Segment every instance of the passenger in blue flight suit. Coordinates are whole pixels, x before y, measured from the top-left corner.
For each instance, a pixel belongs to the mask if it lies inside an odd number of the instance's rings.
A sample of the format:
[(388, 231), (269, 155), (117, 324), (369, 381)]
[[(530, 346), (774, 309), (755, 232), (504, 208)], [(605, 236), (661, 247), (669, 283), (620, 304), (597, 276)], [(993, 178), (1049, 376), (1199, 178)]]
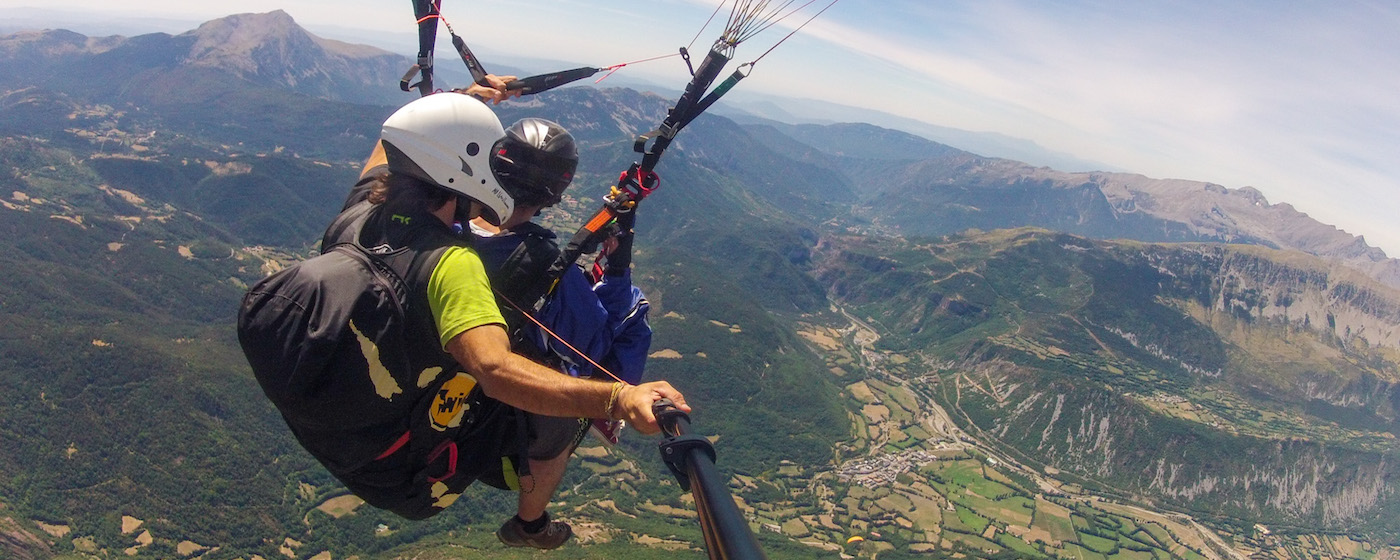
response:
[[(558, 203), (572, 179), (577, 162), (577, 148), (571, 135), (557, 124), (544, 119), (526, 118), (511, 125), (493, 155), (493, 171), (516, 195), (515, 211), (496, 228), (483, 220), (472, 221), (470, 229), (477, 238), (474, 243), (496, 290), (516, 351), (554, 366), (574, 376), (611, 378), (594, 366), (594, 362), (628, 384), (637, 384), (643, 375), (652, 333), (646, 319), (649, 304), (640, 290), (632, 285), (630, 268), (632, 227), (635, 211), (620, 216), (615, 234), (602, 244), (607, 264), (586, 272), (578, 266), (569, 267), (535, 315), (538, 325), (514, 307), (530, 307), (550, 288), (544, 274), (559, 253), (555, 234), (530, 220), (543, 209)], [(591, 422), (598, 436), (609, 444), (616, 442), (621, 422), (596, 419)]]

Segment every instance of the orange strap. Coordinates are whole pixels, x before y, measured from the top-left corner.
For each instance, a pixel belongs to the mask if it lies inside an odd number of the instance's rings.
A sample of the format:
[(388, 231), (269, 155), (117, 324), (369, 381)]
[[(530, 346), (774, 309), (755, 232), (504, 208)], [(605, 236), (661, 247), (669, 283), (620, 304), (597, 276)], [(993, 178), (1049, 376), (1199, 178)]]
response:
[(372, 169), (379, 166), (387, 164), (387, 155), (383, 146), (382, 142), (376, 142), (374, 148), (369, 157), (366, 161), (360, 175), (361, 179), (365, 178)]

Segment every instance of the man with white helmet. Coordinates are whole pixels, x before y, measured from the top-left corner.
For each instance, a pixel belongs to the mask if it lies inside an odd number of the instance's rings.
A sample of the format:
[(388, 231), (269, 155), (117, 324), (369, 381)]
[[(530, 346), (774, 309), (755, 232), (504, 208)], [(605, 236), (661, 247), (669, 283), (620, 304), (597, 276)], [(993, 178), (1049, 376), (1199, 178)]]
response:
[[(298, 433), (298, 438), (355, 493), (371, 504), (414, 519), (430, 516), (448, 505), (474, 480), (519, 491), (518, 514), (503, 525), (497, 534), (506, 545), (555, 549), (572, 535), (568, 524), (551, 520), (545, 510), (559, 482), (579, 432), (578, 418), (608, 418), (626, 421), (644, 434), (659, 431), (650, 407), (664, 397), (689, 412), (683, 396), (665, 381), (631, 385), (571, 377), (514, 354), (479, 256), (453, 227), (479, 217), (497, 226), (514, 214), (516, 201), (498, 177), (491, 156), (506, 132), (490, 108), (465, 95), (446, 93), (427, 96), (406, 105), (385, 121), (380, 142), (388, 173), (354, 190), (345, 210), (327, 232), (322, 247), (352, 241), (388, 259), (407, 263), (408, 302), (403, 311), (410, 330), (408, 359), (417, 375), (417, 390), (400, 423), (334, 434), (334, 439)], [(329, 462), (323, 454), (346, 456)]]

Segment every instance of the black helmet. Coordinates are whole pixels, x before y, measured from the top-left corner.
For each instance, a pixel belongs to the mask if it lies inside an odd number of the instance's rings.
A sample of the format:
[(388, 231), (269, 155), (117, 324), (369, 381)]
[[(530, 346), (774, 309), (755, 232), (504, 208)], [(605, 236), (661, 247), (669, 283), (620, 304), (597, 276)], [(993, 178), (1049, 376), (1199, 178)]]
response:
[(512, 124), (505, 132), (505, 136), (494, 144), (490, 162), (491, 169), (504, 189), (514, 200), (516, 206), (551, 206), (560, 201), (563, 193), (572, 180), (578, 161), (577, 147), (571, 134), (555, 122), (538, 118), (526, 118)]

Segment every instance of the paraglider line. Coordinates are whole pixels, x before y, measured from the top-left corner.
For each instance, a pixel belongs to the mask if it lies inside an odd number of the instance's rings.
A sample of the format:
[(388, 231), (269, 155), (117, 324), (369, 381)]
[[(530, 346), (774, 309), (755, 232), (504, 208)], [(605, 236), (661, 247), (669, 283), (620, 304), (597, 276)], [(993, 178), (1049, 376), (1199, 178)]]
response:
[(816, 0), (808, 0), (807, 2), (798, 7), (793, 9), (778, 17), (774, 17), (770, 16), (766, 21), (756, 26), (755, 30), (751, 32), (750, 37), (763, 32), (814, 3)]
[(722, 0), (710, 17), (697, 33), (687, 47), (687, 50), (693, 46), (695, 42), (701, 35), (728, 0)]
[(663, 55), (627, 62), (612, 65), (600, 68), (608, 73), (594, 81), (595, 84), (603, 81), (622, 68), (632, 64), (636, 64), (658, 60), (671, 57), (680, 56), (680, 53), (670, 53), (672, 54)]
[(551, 337), (565, 345), (570, 350), (613, 379), (626, 385), (632, 385), (596, 362), (583, 352), (579, 350), (562, 337), (551, 330), (530, 313), (508, 298), (501, 292), (493, 288), (494, 293), (499, 297), (517, 311), (522, 314)]
[[(754, 60), (748, 63), (751, 66), (755, 64), (760, 60), (766, 56), (784, 42), (806, 26), (832, 6), (839, 0), (832, 0), (830, 3), (808, 19), (776, 43)], [(809, 4), (815, 0), (809, 0)]]

